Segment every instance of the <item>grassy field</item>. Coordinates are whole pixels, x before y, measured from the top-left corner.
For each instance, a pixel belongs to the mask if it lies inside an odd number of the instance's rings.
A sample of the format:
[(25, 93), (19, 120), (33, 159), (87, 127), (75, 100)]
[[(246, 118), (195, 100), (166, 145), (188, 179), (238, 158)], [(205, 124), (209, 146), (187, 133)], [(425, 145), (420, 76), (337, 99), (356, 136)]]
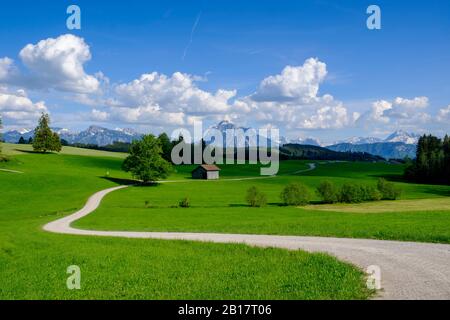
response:
[[(125, 153), (114, 152), (110, 152), (97, 150), (85, 149), (63, 146), (60, 154), (67, 155), (76, 155), (89, 156), (106, 157), (123, 158), (127, 157)], [(32, 145), (27, 145), (11, 144), (3, 143), (2, 146), (3, 150), (2, 152), (7, 155), (11, 156), (16, 155), (22, 155), (25, 153), (33, 152)]]
[[(107, 196), (97, 211), (74, 224), (81, 228), (102, 230), (175, 231), (294, 235), (327, 236), (450, 243), (450, 186), (419, 185), (400, 182), (395, 183), (403, 189), (402, 200), (367, 203), (352, 205), (311, 205), (304, 208), (288, 207), (281, 206), (279, 196), (283, 187), (288, 183), (298, 181), (308, 185), (314, 194), (314, 188), (324, 179), (331, 180), (340, 185), (346, 182), (355, 182), (375, 185), (378, 178), (384, 176), (398, 181), (403, 171), (403, 166), (380, 163), (332, 163), (318, 162), (316, 170), (295, 175), (291, 173), (308, 167), (306, 161), (288, 161), (281, 164), (280, 177), (239, 181), (226, 181), (232, 176), (243, 177), (248, 169), (244, 166), (222, 166), (222, 181), (194, 181), (188, 178), (184, 182), (166, 183), (148, 187), (133, 187), (115, 192)], [(250, 208), (245, 202), (245, 191), (252, 186), (256, 186), (268, 196), (269, 205), (262, 208)], [(176, 208), (177, 204), (185, 197), (190, 197), (191, 208)], [(179, 167), (177, 177), (187, 177), (191, 167)], [(315, 201), (320, 200), (314, 195)]]
[[(12, 161), (0, 164), (0, 168), (21, 171), (23, 175), (0, 171), (0, 299), (271, 299), (365, 299), (371, 295), (365, 287), (364, 274), (354, 267), (326, 255), (275, 249), (252, 248), (244, 245), (211, 244), (180, 241), (139, 240), (73, 236), (45, 233), (41, 227), (46, 223), (73, 212), (83, 206), (87, 198), (96, 191), (115, 186), (119, 179), (130, 179), (128, 175), (120, 170), (122, 155), (98, 151), (64, 148), (64, 154), (32, 154), (21, 146), (5, 145), (3, 150), (9, 153)], [(81, 290), (70, 291), (66, 287), (66, 268), (71, 265), (78, 265), (81, 269)], [(156, 190), (165, 191), (164, 187), (130, 189), (132, 198), (129, 203), (120, 203), (125, 209), (139, 202), (139, 193), (146, 198)], [(183, 177), (189, 168), (181, 168), (173, 177)], [(136, 222), (135, 210), (129, 210), (131, 221)], [(165, 205), (169, 205), (180, 196), (177, 192)], [(239, 201), (243, 196), (235, 194)], [(186, 183), (186, 188), (194, 187)]]

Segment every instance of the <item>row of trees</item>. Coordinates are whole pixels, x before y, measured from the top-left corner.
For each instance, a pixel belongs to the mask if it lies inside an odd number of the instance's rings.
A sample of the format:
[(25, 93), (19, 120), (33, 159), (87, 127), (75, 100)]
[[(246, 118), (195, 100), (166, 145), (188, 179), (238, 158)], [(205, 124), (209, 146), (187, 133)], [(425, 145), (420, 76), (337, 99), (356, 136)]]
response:
[(441, 183), (450, 184), (450, 138), (447, 134), (443, 140), (431, 135), (425, 135), (420, 138), (418, 142), (416, 158), (406, 170), (405, 175), (407, 179), (419, 182), (430, 183)]
[(16, 143), (21, 144), (23, 145), (26, 144), (32, 145), (33, 143), (33, 138), (31, 137), (27, 140), (25, 140), (25, 138), (21, 136), (19, 139), (20, 140)]
[(323, 203), (358, 203), (370, 201), (391, 200), (395, 200), (401, 196), (401, 189), (391, 182), (389, 182), (382, 178), (378, 179), (377, 186), (351, 183), (346, 183), (339, 187), (334, 184), (330, 181), (324, 181), (318, 186), (316, 191)]
[[(346, 183), (339, 187), (330, 181), (324, 181), (317, 187), (316, 192), (321, 199), (323, 203), (358, 203), (371, 201), (390, 200), (396, 200), (401, 194), (401, 190), (391, 182), (381, 178), (378, 182), (376, 186), (351, 183)], [(309, 204), (312, 198), (312, 194), (307, 186), (301, 183), (289, 183), (281, 192), (280, 197), (282, 204), (288, 206), (303, 206)], [(254, 186), (247, 190), (246, 201), (251, 207), (261, 207), (267, 205), (267, 196), (256, 187)]]

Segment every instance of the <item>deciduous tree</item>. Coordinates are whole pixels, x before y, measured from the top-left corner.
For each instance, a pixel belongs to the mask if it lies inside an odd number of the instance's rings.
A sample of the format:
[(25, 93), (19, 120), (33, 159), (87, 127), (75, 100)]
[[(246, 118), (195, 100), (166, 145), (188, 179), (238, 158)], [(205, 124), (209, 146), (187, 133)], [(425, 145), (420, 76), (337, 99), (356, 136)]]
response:
[(126, 171), (132, 173), (133, 177), (140, 180), (144, 183), (156, 181), (167, 177), (171, 170), (171, 164), (162, 157), (163, 152), (160, 141), (154, 136), (152, 134), (143, 136), (141, 140), (133, 142), (130, 149), (130, 154), (123, 163), (122, 168)]

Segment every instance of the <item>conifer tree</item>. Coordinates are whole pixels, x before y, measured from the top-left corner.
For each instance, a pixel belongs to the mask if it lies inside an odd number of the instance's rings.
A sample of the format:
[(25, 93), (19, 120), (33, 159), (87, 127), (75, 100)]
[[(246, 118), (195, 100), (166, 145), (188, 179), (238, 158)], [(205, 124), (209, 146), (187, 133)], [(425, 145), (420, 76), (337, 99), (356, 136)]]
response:
[(39, 120), (38, 126), (36, 127), (33, 140), (33, 150), (39, 152), (55, 151), (57, 152), (61, 151), (61, 142), (59, 137), (57, 133), (52, 132), (49, 126), (50, 122), (50, 119), (48, 114), (43, 113)]

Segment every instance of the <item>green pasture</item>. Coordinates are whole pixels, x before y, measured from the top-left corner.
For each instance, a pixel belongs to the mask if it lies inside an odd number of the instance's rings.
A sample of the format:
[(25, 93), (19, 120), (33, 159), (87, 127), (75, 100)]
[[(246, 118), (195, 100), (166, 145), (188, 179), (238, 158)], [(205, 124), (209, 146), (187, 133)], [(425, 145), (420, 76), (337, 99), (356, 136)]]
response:
[[(308, 161), (287, 161), (281, 163), (280, 176), (263, 178), (257, 177), (253, 180), (230, 180), (229, 169), (239, 177), (244, 176), (246, 170), (245, 166), (222, 166), (222, 181), (196, 181), (189, 178), (171, 183), (162, 183), (152, 186), (134, 186), (109, 194), (97, 211), (75, 223), (77, 227), (88, 229), (111, 230), (211, 232), (230, 233), (293, 235), (324, 236), (450, 243), (450, 187), (446, 186), (423, 185), (411, 184), (400, 181), (404, 166), (381, 163), (338, 163), (318, 162), (316, 170), (297, 174), (288, 174), (306, 168)], [(346, 182), (351, 182), (376, 185), (378, 177), (386, 177), (393, 180), (403, 191), (402, 200), (377, 202), (349, 205), (318, 205), (320, 200), (313, 190), (325, 179), (340, 185)], [(308, 186), (316, 204), (305, 207), (284, 207), (280, 202), (280, 194), (284, 186), (291, 182), (301, 182)], [(256, 186), (268, 196), (268, 206), (260, 208), (250, 208), (245, 201), (246, 190), (252, 186)], [(189, 197), (191, 208), (177, 208), (178, 203), (185, 197)], [(178, 172), (187, 171), (191, 168), (178, 168)]]
[[(131, 177), (120, 170), (122, 160), (117, 155), (98, 151), (65, 149), (63, 154), (34, 154), (22, 146), (5, 145), (3, 150), (9, 154), (10, 162), (0, 163), (0, 169), (23, 171), (21, 175), (0, 170), (0, 299), (367, 299), (371, 293), (366, 289), (363, 271), (326, 255), (267, 248), (254, 248), (243, 245), (214, 244), (179, 241), (167, 241), (89, 237), (53, 234), (42, 231), (42, 226), (46, 223), (72, 213), (83, 206), (87, 198), (95, 192), (127, 181)], [(129, 201), (119, 204), (126, 209), (140, 202), (138, 193), (142, 192), (145, 198), (156, 190), (163, 192), (166, 188), (177, 187), (174, 183), (154, 188), (132, 188)], [(66, 286), (66, 268), (71, 265), (78, 265), (81, 269), (81, 290), (68, 290)], [(168, 199), (161, 206), (170, 205), (173, 201)], [(190, 193), (198, 193), (192, 184)], [(179, 193), (171, 195), (173, 200), (179, 197)], [(102, 218), (102, 213), (94, 216)], [(241, 201), (241, 194), (236, 201)], [(130, 210), (130, 217), (135, 214)], [(136, 222), (136, 217), (130, 220)]]

